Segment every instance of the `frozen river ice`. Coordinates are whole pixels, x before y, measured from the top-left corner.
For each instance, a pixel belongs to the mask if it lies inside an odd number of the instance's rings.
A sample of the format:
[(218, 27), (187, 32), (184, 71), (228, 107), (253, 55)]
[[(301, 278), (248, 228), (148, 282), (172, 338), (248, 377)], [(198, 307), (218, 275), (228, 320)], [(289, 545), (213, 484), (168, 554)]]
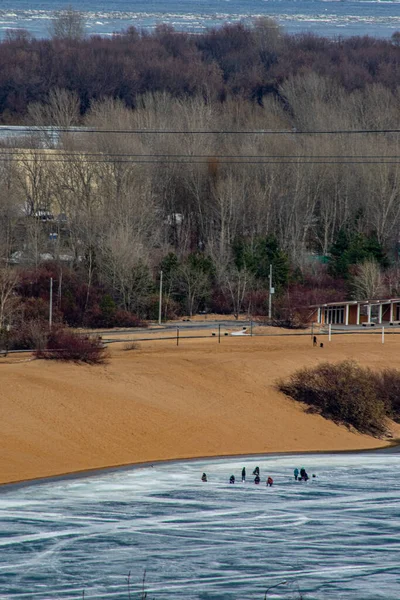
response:
[[(144, 570), (148, 599), (263, 600), (267, 588), (284, 581), (288, 582), (270, 590), (266, 598), (294, 598), (299, 589), (306, 599), (399, 600), (400, 593), (400, 454), (368, 453), (362, 454), (275, 456), (256, 458), (205, 460), (126, 470), (89, 477), (0, 490), (0, 598), (49, 600), (68, 599), (91, 598), (138, 599)], [(318, 475), (307, 483), (296, 483), (291, 474), (296, 466)], [(228, 485), (229, 477), (233, 472), (239, 481), (242, 466), (247, 466), (247, 482)], [(257, 464), (261, 468), (261, 486), (254, 485), (251, 472)], [(264, 483), (268, 474), (274, 478), (274, 486), (268, 489)], [(209, 483), (199, 481), (203, 471), (207, 472)], [(131, 570), (130, 597), (126, 580)]]
[(204, 32), (207, 28), (220, 26), (227, 22), (232, 23), (240, 21), (250, 24), (255, 18), (265, 16), (275, 18), (288, 33), (312, 32), (319, 35), (332, 36), (374, 35), (380, 37), (390, 37), (400, 26), (399, 0), (348, 0), (340, 2), (336, 0), (134, 0), (115, 0), (111, 3), (107, 0), (68, 0), (0, 0), (0, 39), (4, 38), (10, 29), (25, 29), (37, 37), (49, 37), (49, 24), (54, 15), (54, 11), (62, 10), (68, 5), (79, 11), (83, 11), (87, 33), (109, 36), (130, 26), (134, 26), (141, 30), (153, 30), (158, 23), (162, 22), (171, 26), (178, 30), (196, 33)]

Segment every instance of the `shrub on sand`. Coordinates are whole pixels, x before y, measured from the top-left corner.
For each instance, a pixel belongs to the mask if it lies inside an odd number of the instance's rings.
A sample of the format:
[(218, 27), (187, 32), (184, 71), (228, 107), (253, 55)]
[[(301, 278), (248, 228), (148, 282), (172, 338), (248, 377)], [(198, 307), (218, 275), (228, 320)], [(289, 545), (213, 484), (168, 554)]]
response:
[(96, 336), (79, 335), (66, 329), (60, 328), (50, 331), (47, 342), (46, 348), (36, 352), (36, 357), (49, 360), (58, 360), (76, 362), (80, 362), (90, 364), (103, 364), (107, 359), (104, 345), (100, 337)]
[(38, 318), (38, 319), (23, 320), (10, 330), (7, 334), (7, 342), (10, 350), (22, 350), (29, 349), (40, 350), (46, 347), (49, 327), (48, 326), (48, 321), (43, 320)]
[(385, 369), (383, 372), (374, 374), (376, 378), (377, 392), (378, 396), (383, 402), (388, 416), (400, 424), (400, 373), (394, 369)]
[[(388, 389), (383, 399), (382, 389), (388, 385), (389, 375), (384, 376), (362, 367), (355, 362), (350, 360), (336, 364), (324, 363), (315, 367), (302, 369), (293, 374), (289, 379), (278, 383), (278, 389), (295, 400), (306, 403), (317, 413), (338, 423), (342, 423), (352, 426), (360, 432), (380, 436), (386, 432), (386, 419), (391, 416), (393, 399)], [(390, 386), (396, 398), (396, 391), (400, 389), (400, 372), (393, 371), (390, 375)]]
[(123, 349), (126, 351), (138, 350), (140, 346), (139, 345), (137, 342), (131, 341), (125, 344)]

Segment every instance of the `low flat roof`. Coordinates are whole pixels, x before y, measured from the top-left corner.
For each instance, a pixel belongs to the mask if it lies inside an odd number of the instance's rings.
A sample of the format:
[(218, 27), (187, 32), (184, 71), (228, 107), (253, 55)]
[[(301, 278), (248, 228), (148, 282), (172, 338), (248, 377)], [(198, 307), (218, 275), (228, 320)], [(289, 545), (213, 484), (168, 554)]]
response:
[(358, 305), (376, 305), (385, 304), (400, 303), (400, 298), (392, 298), (394, 299), (374, 300), (351, 300), (335, 302), (317, 304), (309, 306), (311, 308), (333, 307), (335, 306)]

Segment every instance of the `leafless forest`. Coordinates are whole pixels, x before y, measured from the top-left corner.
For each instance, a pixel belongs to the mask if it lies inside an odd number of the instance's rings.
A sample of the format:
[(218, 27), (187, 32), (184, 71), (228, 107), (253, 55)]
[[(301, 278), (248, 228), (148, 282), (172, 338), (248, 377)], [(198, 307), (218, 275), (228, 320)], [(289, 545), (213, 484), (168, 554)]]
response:
[(159, 272), (164, 276), (163, 318), (202, 311), (266, 314), (269, 266), (273, 264), (276, 318), (284, 318), (314, 301), (399, 293), (398, 264), (400, 212), (400, 132), (400, 87), (400, 47), (395, 34), (390, 42), (361, 37), (335, 41), (307, 36), (285, 36), (272, 22), (262, 21), (249, 28), (234, 26), (192, 37), (160, 27), (150, 36), (132, 30), (114, 38), (32, 40), (19, 32), (0, 44), (0, 109), (3, 121), (32, 127), (24, 136), (2, 138), (0, 169), (0, 329), (19, 320), (32, 323), (47, 319), (49, 277), (54, 277), (55, 317), (72, 325), (104, 326), (137, 324), (141, 319), (157, 317)]

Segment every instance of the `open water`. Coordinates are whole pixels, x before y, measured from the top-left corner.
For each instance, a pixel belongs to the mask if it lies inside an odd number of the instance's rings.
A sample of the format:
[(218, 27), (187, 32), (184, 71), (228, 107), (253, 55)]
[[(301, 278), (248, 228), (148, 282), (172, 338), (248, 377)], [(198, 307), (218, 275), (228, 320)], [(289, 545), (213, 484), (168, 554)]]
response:
[(8, 29), (25, 28), (37, 37), (47, 37), (49, 23), (55, 11), (62, 9), (67, 5), (84, 12), (87, 29), (90, 34), (111, 35), (131, 25), (148, 30), (154, 28), (156, 24), (161, 22), (173, 25), (176, 29), (198, 33), (209, 27), (219, 26), (226, 22), (248, 21), (261, 16), (269, 16), (277, 19), (287, 32), (295, 33), (308, 32), (329, 36), (371, 35), (389, 38), (395, 30), (400, 30), (400, 0), (141, 0), (115, 0), (111, 3), (103, 0), (5, 0), (0, 0), (0, 39)]
[[(258, 458), (208, 460), (159, 465), (81, 478), (0, 490), (0, 599), (33, 600), (80, 599), (102, 599), (126, 600), (138, 597), (145, 569), (148, 599), (262, 600), (267, 589), (282, 583), (268, 592), (267, 598), (295, 598), (299, 589), (307, 600), (399, 600), (400, 593), (400, 454), (368, 453), (360, 454), (281, 456)], [(308, 482), (295, 482), (291, 472), (296, 465), (318, 476)], [(254, 485), (251, 473), (257, 464), (261, 470), (261, 486)], [(240, 475), (243, 464), (247, 467), (248, 480), (241, 484)], [(274, 486), (268, 489), (264, 483), (268, 474), (274, 478)], [(240, 479), (234, 486), (227, 482), (232, 472)], [(199, 481), (203, 470), (208, 474), (208, 484)], [(130, 571), (130, 597), (127, 579)]]

